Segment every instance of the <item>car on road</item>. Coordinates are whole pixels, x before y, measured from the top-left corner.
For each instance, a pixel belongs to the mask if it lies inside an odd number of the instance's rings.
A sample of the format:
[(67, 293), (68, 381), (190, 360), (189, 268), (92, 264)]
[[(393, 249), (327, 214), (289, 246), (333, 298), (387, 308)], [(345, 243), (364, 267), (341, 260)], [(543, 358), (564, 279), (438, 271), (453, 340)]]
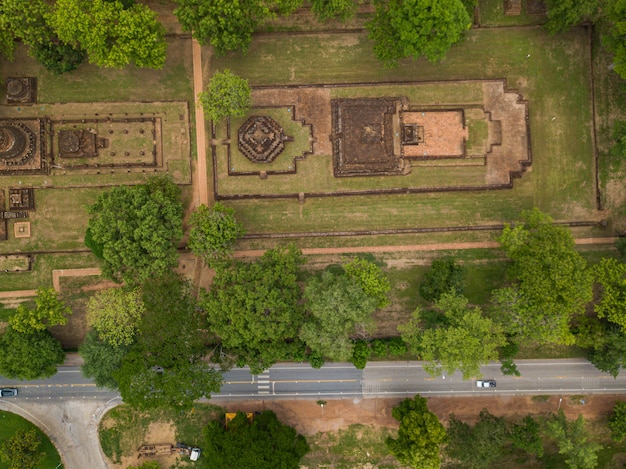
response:
[(5, 397), (16, 397), (18, 394), (18, 390), (15, 388), (1, 388), (0, 391), (0, 397), (4, 398)]
[(496, 386), (496, 381), (494, 380), (477, 380), (476, 383), (476, 387), (481, 388), (495, 388)]

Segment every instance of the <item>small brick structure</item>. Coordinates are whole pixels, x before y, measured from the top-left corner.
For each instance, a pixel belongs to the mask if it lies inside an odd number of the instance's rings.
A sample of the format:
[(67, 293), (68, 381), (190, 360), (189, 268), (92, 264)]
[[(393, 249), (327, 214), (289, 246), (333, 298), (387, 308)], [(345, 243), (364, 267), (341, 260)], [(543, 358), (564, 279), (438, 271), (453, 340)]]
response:
[(36, 89), (37, 79), (33, 77), (10, 77), (6, 79), (6, 96), (7, 104), (12, 105), (27, 105), (36, 103)]
[(31, 223), (29, 222), (15, 222), (14, 225), (14, 234), (15, 238), (29, 238), (31, 235)]

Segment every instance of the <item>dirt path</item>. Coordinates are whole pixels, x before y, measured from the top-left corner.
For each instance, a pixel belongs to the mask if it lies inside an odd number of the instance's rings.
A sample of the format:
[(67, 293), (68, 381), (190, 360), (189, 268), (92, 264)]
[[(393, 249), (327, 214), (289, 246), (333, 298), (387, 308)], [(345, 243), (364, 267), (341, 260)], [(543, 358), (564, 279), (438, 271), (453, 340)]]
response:
[[(323, 255), (361, 253), (379, 253), (400, 252), (423, 251), (452, 250), (498, 248), (500, 244), (494, 241), (487, 241), (485, 242), (445, 243), (435, 243), (415, 245), (381, 246), (346, 247), (328, 248), (305, 248), (301, 250), (304, 255)], [(576, 245), (607, 244), (613, 244), (618, 239), (615, 237), (608, 237), (604, 238), (585, 238), (575, 239)], [(237, 258), (256, 257), (263, 256), (264, 250), (245, 250), (235, 252), (233, 256)]]
[(192, 39), (193, 68), (194, 102), (196, 130), (197, 169), (192, 177), (192, 184), (195, 188), (196, 197), (194, 206), (203, 204), (209, 206), (209, 200), (207, 179), (206, 139), (204, 111), (198, 100), (199, 93), (203, 91), (203, 76), (202, 59), (201, 55), (202, 51), (201, 46), (197, 40)]

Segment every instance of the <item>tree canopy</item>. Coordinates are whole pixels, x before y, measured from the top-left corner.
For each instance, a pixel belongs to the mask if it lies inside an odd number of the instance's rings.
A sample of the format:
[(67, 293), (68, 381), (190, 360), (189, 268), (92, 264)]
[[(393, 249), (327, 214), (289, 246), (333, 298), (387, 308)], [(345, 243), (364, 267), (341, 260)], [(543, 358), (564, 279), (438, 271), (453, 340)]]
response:
[(18, 429), (11, 437), (4, 441), (0, 447), (0, 460), (8, 464), (9, 469), (35, 468), (38, 467), (45, 457), (46, 453), (40, 450), (41, 443), (41, 439), (34, 427), (30, 429)]
[(241, 359), (250, 366), (252, 370), (263, 370), (285, 355), (288, 342), (296, 340), (303, 315), (299, 302), (301, 294), (297, 279), (300, 267), (305, 262), (300, 251), (292, 245), (285, 249), (277, 248), (267, 251), (258, 261), (251, 263), (237, 262), (218, 268), (211, 290), (202, 297), (201, 305), (205, 311), (209, 329), (219, 337), (223, 346), (239, 354)]
[(241, 117), (245, 115), (252, 104), (251, 89), (247, 80), (234, 74), (230, 70), (226, 69), (222, 72), (216, 72), (210, 79), (207, 90), (199, 94), (199, 101), (202, 106), (207, 117), (216, 123), (228, 117)]
[(118, 1), (113, 2), (105, 0), (57, 0), (51, 17), (51, 21), (58, 36), (65, 43), (78, 46), (86, 51), (89, 61), (101, 67), (122, 67), (131, 63), (139, 67), (159, 69), (164, 66), (166, 54), (165, 29), (157, 19), (157, 14), (148, 7), (141, 4), (133, 4), (128, 7)]
[(392, 410), (393, 417), (400, 422), (397, 439), (387, 437), (386, 444), (389, 450), (402, 464), (408, 465), (416, 469), (437, 469), (441, 466), (440, 446), (447, 441), (447, 435), (445, 429), (435, 414), (428, 410), (426, 399), (418, 395), (411, 399), (406, 399)]
[(242, 469), (298, 469), (300, 460), (310, 449), (304, 437), (300, 435), (291, 427), (280, 422), (272, 411), (265, 411), (259, 414), (255, 414), (251, 423), (247, 418), (246, 414), (239, 412), (234, 419), (229, 422), (227, 428), (217, 421), (210, 421), (204, 432), (205, 442), (203, 449), (204, 464), (209, 469), (237, 468)]
[(427, 301), (437, 301), (445, 293), (452, 293), (458, 295), (463, 295), (463, 283), (465, 271), (464, 267), (456, 263), (452, 256), (447, 256), (433, 260), (430, 268), (426, 273), (423, 281), (419, 287), (419, 294)]
[(383, 308), (389, 304), (388, 294), (391, 289), (391, 285), (388, 279), (377, 264), (369, 260), (361, 258), (356, 258), (346, 263), (343, 267), (346, 275), (350, 278), (356, 281), (367, 295), (376, 300), (376, 308)]
[(511, 439), (513, 446), (541, 458), (544, 452), (542, 437), (540, 433), (540, 425), (531, 415), (527, 415), (520, 424), (514, 424), (511, 433)]
[(79, 348), (79, 352), (84, 362), (81, 368), (82, 374), (89, 378), (93, 378), (96, 386), (114, 389), (118, 389), (118, 384), (113, 375), (120, 367), (123, 359), (129, 351), (130, 346), (116, 346), (102, 340), (96, 331), (92, 330), (86, 335), (85, 339)]
[(139, 409), (145, 409), (165, 407), (191, 407), (194, 401), (202, 397), (209, 397), (211, 392), (218, 391), (221, 386), (221, 374), (210, 367), (203, 361), (205, 337), (202, 332), (202, 316), (187, 282), (173, 273), (168, 273), (161, 276), (152, 278), (143, 284), (143, 300), (145, 307), (145, 312), (140, 323), (136, 342), (122, 360), (120, 368), (112, 373), (112, 377), (117, 383), (124, 402)]
[(36, 309), (30, 309), (22, 304), (18, 306), (16, 314), (9, 319), (9, 323), (14, 330), (21, 333), (27, 334), (45, 330), (51, 326), (66, 324), (67, 318), (71, 313), (70, 307), (66, 305), (58, 298), (58, 294), (53, 288), (38, 288), (35, 300)]
[(112, 288), (99, 291), (89, 299), (87, 306), (87, 322), (97, 332), (100, 339), (114, 346), (131, 345), (134, 341), (135, 335), (144, 310), (141, 293), (138, 288)]
[(557, 415), (553, 415), (552, 419), (546, 422), (547, 432), (556, 442), (559, 448), (559, 453), (565, 456), (565, 461), (569, 468), (574, 469), (594, 469), (597, 465), (598, 451), (602, 448), (601, 445), (589, 440), (589, 435), (585, 427), (585, 421), (581, 413), (575, 421), (568, 421), (561, 409)]
[(29, 333), (22, 333), (9, 326), (0, 337), (0, 375), (10, 379), (16, 379), (31, 380), (39, 378), (47, 378), (57, 373), (57, 366), (63, 363), (65, 355), (60, 343), (52, 336), (48, 330), (36, 330)]
[(354, 0), (311, 0), (311, 10), (317, 20), (323, 22), (335, 18), (344, 21), (354, 16), (356, 8), (356, 4)]
[(423, 368), (433, 376), (440, 375), (442, 371), (451, 374), (458, 370), (462, 371), (463, 379), (480, 376), (480, 366), (498, 358), (498, 349), (507, 343), (502, 328), (490, 319), (484, 316), (479, 308), (467, 309), (467, 299), (449, 294), (444, 294), (436, 305), (442, 312), (446, 320), (443, 325), (432, 328), (424, 328), (424, 315), (422, 310), (418, 308), (409, 322), (398, 327), (403, 339), (407, 344), (410, 352), (428, 363)]
[(567, 229), (552, 224), (552, 219), (537, 209), (522, 212), (522, 221), (513, 226), (506, 225), (499, 240), (508, 258), (513, 261), (507, 274), (516, 282), (513, 286), (495, 291), (493, 297), (500, 319), (508, 333), (541, 343), (571, 344), (575, 341), (570, 329), (570, 322), (576, 316), (584, 314), (586, 304), (592, 300), (592, 285), (593, 281), (585, 260), (575, 249), (573, 237)]
[(593, 270), (597, 281), (601, 287), (600, 300), (594, 304), (594, 310), (597, 314), (599, 318), (606, 318), (611, 322), (620, 326), (623, 332), (626, 332), (626, 264), (620, 262), (612, 258), (603, 258), (599, 264), (595, 265)]
[(130, 285), (138, 284), (153, 276), (161, 274), (177, 264), (176, 242), (182, 237), (182, 217), (183, 211), (180, 190), (170, 179), (163, 177), (152, 177), (144, 184), (133, 186), (119, 186), (101, 194), (93, 205), (88, 208), (91, 218), (88, 225), (91, 239), (101, 248), (103, 257), (101, 264), (103, 275), (116, 281), (124, 281)]
[(311, 277), (307, 283), (304, 294), (306, 301), (305, 307), (309, 316), (301, 328), (300, 337), (311, 350), (336, 361), (347, 361), (352, 357), (354, 348), (353, 339), (366, 337), (375, 326), (372, 316), (379, 301), (365, 293), (360, 283), (348, 275), (337, 275), (325, 270), (321, 276)]
[(599, 0), (545, 0), (547, 11), (548, 20), (545, 26), (548, 31), (553, 34), (564, 30), (570, 27), (581, 23), (585, 20), (593, 19), (597, 11), (599, 4)]
[(204, 205), (199, 206), (191, 215), (189, 221), (191, 228), (189, 236), (188, 247), (197, 255), (201, 256), (210, 267), (216, 263), (223, 261), (230, 256), (236, 242), (244, 233), (243, 225), (236, 220), (234, 214), (234, 209), (227, 207), (217, 201), (210, 209)]
[(396, 0), (382, 1), (375, 1), (375, 16), (368, 24), (369, 36), (374, 42), (374, 51), (377, 57), (388, 66), (396, 66), (399, 60), (408, 57), (418, 58), (423, 55), (432, 62), (441, 60), (453, 44), (457, 43), (461, 39), (463, 34), (471, 25), (471, 20), (465, 7), (461, 0)]

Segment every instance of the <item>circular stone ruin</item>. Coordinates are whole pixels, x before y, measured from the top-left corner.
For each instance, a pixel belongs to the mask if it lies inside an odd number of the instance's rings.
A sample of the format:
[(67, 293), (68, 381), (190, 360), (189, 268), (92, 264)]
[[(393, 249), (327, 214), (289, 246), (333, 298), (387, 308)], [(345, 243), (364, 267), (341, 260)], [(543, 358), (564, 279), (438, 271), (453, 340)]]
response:
[(281, 126), (275, 120), (268, 116), (252, 116), (238, 129), (238, 148), (251, 162), (258, 163), (271, 163), (284, 149), (284, 143), (287, 139)]
[(30, 160), (34, 153), (36, 146), (36, 138), (31, 129), (19, 122), (13, 123), (3, 123), (0, 127), (0, 161), (5, 164), (10, 166), (23, 164)]

